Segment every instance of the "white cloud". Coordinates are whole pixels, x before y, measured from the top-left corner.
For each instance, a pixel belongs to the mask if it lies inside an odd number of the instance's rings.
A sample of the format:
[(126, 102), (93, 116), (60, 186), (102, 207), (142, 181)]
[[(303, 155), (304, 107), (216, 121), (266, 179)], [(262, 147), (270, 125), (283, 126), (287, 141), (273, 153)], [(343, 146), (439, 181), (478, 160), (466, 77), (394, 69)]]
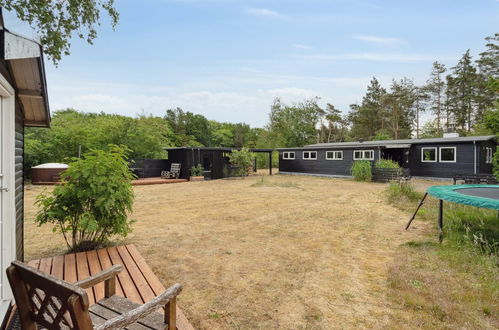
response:
[(312, 47), (307, 45), (301, 44), (293, 44), (293, 47), (299, 49), (308, 50), (312, 49)]
[(280, 13), (276, 11), (264, 8), (247, 8), (246, 11), (246, 13), (257, 16), (272, 17), (281, 17), (284, 16)]
[(372, 43), (389, 45), (398, 44), (406, 44), (407, 42), (403, 40), (398, 38), (384, 37), (369, 35), (356, 35), (352, 38), (358, 40)]
[(311, 60), (330, 60), (328, 61), (343, 60), (380, 61), (387, 62), (432, 62), (437, 59), (441, 61), (448, 60), (455, 60), (457, 56), (437, 56), (433, 54), (429, 55), (421, 54), (395, 53), (348, 53), (346, 54), (327, 55), (319, 54), (317, 55), (303, 56), (303, 58)]

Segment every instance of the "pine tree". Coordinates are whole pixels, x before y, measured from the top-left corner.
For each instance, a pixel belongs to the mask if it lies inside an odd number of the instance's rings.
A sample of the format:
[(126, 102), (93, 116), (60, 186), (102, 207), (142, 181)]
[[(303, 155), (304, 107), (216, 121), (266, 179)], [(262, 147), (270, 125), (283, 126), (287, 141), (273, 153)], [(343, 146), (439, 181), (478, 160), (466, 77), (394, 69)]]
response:
[(414, 105), (416, 101), (415, 87), (412, 80), (404, 78), (399, 81), (393, 80), (390, 88), (390, 92), (386, 94), (382, 97), (382, 104), (385, 109), (387, 115), (386, 120), (387, 127), (390, 131), (394, 139), (407, 138), (411, 138), (411, 130), (412, 124), (415, 118), (415, 109)]
[(425, 89), (428, 93), (430, 105), (430, 109), (435, 116), (435, 125), (437, 130), (441, 130), (442, 126), (442, 118), (444, 114), (444, 104), (446, 84), (443, 75), (446, 71), (445, 65), (444, 65), (436, 61), (433, 64), (432, 73), (431, 71), (430, 77), (427, 81)]
[(449, 111), (451, 111), (456, 120), (456, 124), (463, 130), (470, 132), (475, 116), (475, 104), (477, 85), (477, 76), (476, 69), (473, 65), (472, 58), (470, 54), (470, 50), (467, 50), (456, 66), (452, 68), (452, 72), (451, 76), (448, 76), (448, 89), (450, 89), (448, 103), (450, 107)]
[(479, 58), (476, 62), (478, 66), (477, 85), (477, 93), (475, 99), (477, 105), (476, 122), (480, 121), (483, 117), (484, 111), (493, 106), (495, 101), (499, 99), (499, 33), (497, 33), (492, 37), (484, 38), (487, 42), (485, 51), (481, 53)]
[(383, 109), (381, 102), (382, 97), (386, 94), (386, 90), (381, 86), (377, 79), (373, 77), (367, 89), (367, 93), (363, 98), (361, 105), (351, 105), (351, 111), (348, 117), (352, 124), (352, 133), (355, 138), (369, 139), (375, 136), (378, 131), (384, 128), (385, 124), (385, 117), (383, 114)]

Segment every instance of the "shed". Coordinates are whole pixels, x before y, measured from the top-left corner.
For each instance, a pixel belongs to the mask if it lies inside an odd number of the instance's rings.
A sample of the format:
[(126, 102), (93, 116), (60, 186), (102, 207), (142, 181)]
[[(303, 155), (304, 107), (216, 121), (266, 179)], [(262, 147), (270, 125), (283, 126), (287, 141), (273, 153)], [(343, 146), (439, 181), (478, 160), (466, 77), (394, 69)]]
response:
[[(205, 171), (205, 179), (219, 179), (230, 176), (230, 170), (229, 155), (233, 150), (237, 150), (240, 148), (208, 147), (178, 147), (176, 148), (164, 148), (168, 153), (168, 161), (172, 163), (180, 163), (181, 167), (180, 178), (188, 179), (190, 175), (190, 171), (191, 167), (201, 164)], [(257, 153), (269, 153), (269, 172), (272, 176), (272, 155), (273, 149), (261, 149), (254, 148), (248, 150)]]
[(0, 152), (0, 286), (0, 322), (9, 306), (12, 296), (5, 273), (5, 268), (15, 259), (24, 260), (23, 238), (24, 170), (23, 165), (24, 143), (24, 126), (48, 127), (50, 122), (50, 116), (42, 48), (40, 44), (8, 30), (4, 25), (3, 17), (0, 10)]

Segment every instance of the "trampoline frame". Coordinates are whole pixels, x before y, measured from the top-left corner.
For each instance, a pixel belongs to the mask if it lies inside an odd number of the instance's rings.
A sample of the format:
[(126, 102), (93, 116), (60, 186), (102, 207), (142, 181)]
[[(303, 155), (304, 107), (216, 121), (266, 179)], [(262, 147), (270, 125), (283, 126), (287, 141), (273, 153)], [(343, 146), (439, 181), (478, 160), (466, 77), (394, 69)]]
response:
[[(436, 196), (433, 196), (439, 200), (438, 223), (439, 242), (441, 243), (443, 239), (444, 234), (443, 229), (443, 199)], [(414, 213), (406, 225), (405, 230), (408, 230), (411, 224), (415, 218), (417, 213), (423, 204), (429, 193), (427, 190), (418, 205)], [(454, 189), (455, 190), (467, 188), (471, 188), (475, 187), (480, 188), (490, 187), (490, 186), (499, 188), (499, 186), (495, 185), (457, 185), (461, 187), (456, 187), (456, 185), (453, 185)], [(469, 205), (484, 208), (484, 206), (479, 206), (463, 203), (457, 201), (449, 200), (452, 202), (465, 205)], [(497, 209), (498, 215), (499, 220), (499, 209)], [(490, 207), (485, 207), (486, 209)]]

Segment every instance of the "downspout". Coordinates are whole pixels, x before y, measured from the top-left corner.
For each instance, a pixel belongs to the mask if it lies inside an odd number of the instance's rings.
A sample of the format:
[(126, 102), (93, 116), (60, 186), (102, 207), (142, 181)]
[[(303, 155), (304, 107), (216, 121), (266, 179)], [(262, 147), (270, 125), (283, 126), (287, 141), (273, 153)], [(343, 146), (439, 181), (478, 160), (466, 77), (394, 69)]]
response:
[(477, 174), (477, 150), (476, 141), (473, 141), (474, 147), (474, 174)]

